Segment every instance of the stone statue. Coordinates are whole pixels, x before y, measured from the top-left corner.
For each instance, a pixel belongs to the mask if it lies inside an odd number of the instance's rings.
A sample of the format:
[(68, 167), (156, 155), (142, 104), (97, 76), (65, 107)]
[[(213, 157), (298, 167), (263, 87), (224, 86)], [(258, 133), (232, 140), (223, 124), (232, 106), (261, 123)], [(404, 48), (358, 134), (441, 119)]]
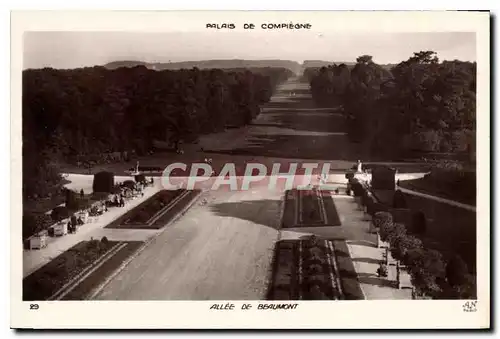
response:
[(358, 173), (362, 173), (362, 164), (360, 160), (358, 160), (357, 167), (357, 171)]

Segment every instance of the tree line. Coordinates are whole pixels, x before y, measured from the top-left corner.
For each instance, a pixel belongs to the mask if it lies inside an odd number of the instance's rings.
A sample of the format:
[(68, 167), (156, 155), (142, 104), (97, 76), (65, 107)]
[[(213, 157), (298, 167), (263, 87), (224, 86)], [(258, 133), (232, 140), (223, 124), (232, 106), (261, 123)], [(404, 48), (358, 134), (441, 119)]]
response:
[(139, 155), (147, 153), (153, 146), (153, 140), (167, 141), (176, 148), (180, 143), (194, 141), (201, 134), (221, 131), (228, 126), (241, 126), (249, 123), (260, 111), (259, 105), (268, 102), (277, 85), (293, 74), (286, 68), (222, 69), (201, 70), (196, 68), (191, 69), (155, 71), (142, 66), (109, 70), (103, 67), (94, 67), (66, 70), (60, 70), (49, 68), (24, 70), (23, 75), (22, 121), (23, 137), (23, 198), (30, 199), (50, 196), (62, 181), (55, 164), (57, 161), (72, 162), (81, 157), (112, 152), (135, 152)]
[(351, 140), (363, 144), (370, 153), (385, 156), (405, 156), (431, 152), (460, 153), (464, 155), (466, 160), (475, 161), (476, 80), (476, 63), (455, 60), (440, 62), (434, 51), (421, 51), (389, 69), (375, 63), (370, 55), (359, 56), (354, 67), (343, 64), (317, 68), (309, 68), (304, 71), (304, 76), (309, 80), (313, 97), (317, 104), (323, 106), (342, 105), (348, 121), (348, 134)]

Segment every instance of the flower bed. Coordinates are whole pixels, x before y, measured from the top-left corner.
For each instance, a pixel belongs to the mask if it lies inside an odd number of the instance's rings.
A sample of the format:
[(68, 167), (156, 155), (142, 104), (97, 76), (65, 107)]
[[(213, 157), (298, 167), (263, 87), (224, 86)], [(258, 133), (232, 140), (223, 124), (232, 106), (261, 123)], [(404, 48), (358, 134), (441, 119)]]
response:
[(121, 249), (94, 271), (75, 288), (61, 299), (63, 300), (83, 300), (109, 276), (128, 258), (139, 249), (144, 242), (140, 241), (127, 242), (126, 246)]
[[(201, 193), (199, 190), (178, 190), (179, 192), (173, 196), (172, 192), (177, 192), (165, 190), (159, 192), (106, 226), (105, 228), (140, 229), (159, 229), (163, 227)], [(156, 198), (160, 199), (161, 203), (156, 202)], [(174, 200), (177, 196), (178, 200)]]
[(316, 224), (324, 224), (325, 222), (324, 217), (322, 211), (320, 200), (316, 191), (299, 191), (299, 206), (301, 215), (300, 222), (307, 225)]
[(282, 228), (301, 227), (341, 226), (341, 222), (334, 202), (331, 196), (331, 191), (327, 191), (297, 190), (290, 190), (285, 191), (284, 208), (282, 223)]
[(134, 225), (141, 224), (149, 224), (151, 220), (166, 208), (173, 201), (183, 193), (187, 191), (184, 190), (163, 190), (158, 193), (151, 198), (147, 200), (145, 204), (140, 205), (139, 209), (126, 220), (125, 220), (124, 224)]
[(267, 300), (335, 300), (342, 299), (341, 290), (337, 283), (337, 273), (332, 261), (331, 263), (333, 253), (328, 246), (328, 241), (307, 239), (308, 240), (282, 240), (277, 243), (275, 249), (272, 279), (268, 291)]
[(118, 242), (108, 241), (90, 240), (92, 241), (83, 241), (64, 252), (48, 263), (39, 269), (23, 279), (23, 301), (42, 301), (49, 298), (74, 277), (104, 255), (104, 254)]

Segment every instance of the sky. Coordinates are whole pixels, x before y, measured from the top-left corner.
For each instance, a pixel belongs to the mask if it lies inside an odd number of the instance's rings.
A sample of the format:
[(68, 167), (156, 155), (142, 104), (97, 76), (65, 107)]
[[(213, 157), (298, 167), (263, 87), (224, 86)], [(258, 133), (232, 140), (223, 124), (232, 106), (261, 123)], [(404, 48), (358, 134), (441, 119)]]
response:
[(73, 68), (106, 64), (111, 61), (132, 60), (151, 62), (169, 62), (217, 59), (281, 59), (301, 62), (305, 60), (323, 60), (337, 62), (355, 61), (356, 57), (365, 54), (372, 55), (374, 61), (381, 64), (390, 63), (398, 63), (409, 58), (416, 51), (431, 50), (436, 52), (440, 60), (451, 60), (476, 61), (476, 44), (475, 33), (446, 32), (438, 33), (373, 33), (366, 34), (342, 32), (322, 33), (311, 31), (203, 31), (193, 32), (132, 33), (127, 32), (24, 32), (24, 47), (23, 68), (40, 68), (44, 67), (63, 68)]

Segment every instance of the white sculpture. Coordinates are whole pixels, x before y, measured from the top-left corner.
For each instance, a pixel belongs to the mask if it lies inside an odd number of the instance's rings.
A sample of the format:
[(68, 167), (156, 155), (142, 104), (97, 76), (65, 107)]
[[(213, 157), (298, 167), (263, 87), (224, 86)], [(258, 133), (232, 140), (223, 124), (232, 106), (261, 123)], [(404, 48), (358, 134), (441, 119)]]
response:
[(357, 172), (360, 173), (362, 173), (362, 164), (360, 160), (358, 160), (357, 168)]

